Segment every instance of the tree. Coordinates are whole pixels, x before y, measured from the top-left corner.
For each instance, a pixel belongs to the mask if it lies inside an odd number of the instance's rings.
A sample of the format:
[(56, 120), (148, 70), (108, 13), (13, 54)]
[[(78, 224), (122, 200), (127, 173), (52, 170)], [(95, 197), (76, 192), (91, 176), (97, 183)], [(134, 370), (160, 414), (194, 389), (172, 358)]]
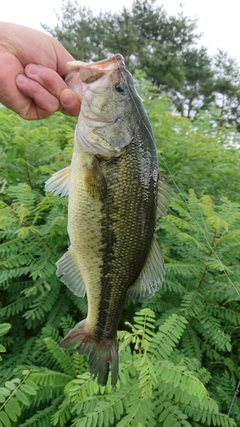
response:
[(236, 60), (230, 57), (225, 51), (219, 50), (217, 54), (214, 59), (215, 87), (215, 92), (216, 104), (219, 109), (220, 114), (219, 121), (220, 125), (226, 124), (235, 125), (239, 132), (240, 128), (240, 68)]
[[(72, 2), (69, 0), (63, 0), (62, 3), (61, 14), (56, 14), (59, 21), (60, 21), (53, 29), (48, 26), (43, 24), (43, 28), (59, 40), (65, 47), (76, 59), (80, 59), (87, 62), (93, 61), (99, 59), (104, 49), (105, 32), (104, 25), (102, 25), (102, 14), (97, 17), (94, 16), (92, 10), (88, 7), (78, 5), (77, 1)], [(105, 16), (104, 22), (105, 24), (106, 17)]]
[(149, 77), (155, 84), (170, 88), (174, 84), (179, 88), (179, 77), (181, 73), (181, 53), (199, 38), (195, 33), (196, 21), (184, 16), (182, 11), (177, 17), (169, 16), (163, 8), (155, 5), (155, 0), (135, 0), (130, 9), (124, 7), (121, 13), (100, 12), (99, 16), (94, 16), (92, 11), (68, 0), (62, 2), (62, 15), (57, 15), (60, 22), (52, 28), (43, 24), (43, 27), (60, 41), (76, 58), (84, 61), (101, 59), (111, 53), (120, 52), (125, 58), (128, 66), (133, 72), (136, 67), (146, 72)]
[(212, 60), (207, 53), (207, 49), (203, 47), (199, 49), (194, 48), (188, 49), (182, 53), (182, 62), (184, 81), (179, 91), (176, 91), (174, 87), (168, 88), (175, 105), (182, 115), (191, 118), (195, 117), (197, 113), (200, 109), (208, 109), (211, 104), (214, 100), (214, 94), (213, 90), (215, 81), (214, 76), (214, 72), (211, 65)]
[(132, 3), (132, 14), (135, 27), (140, 29), (140, 39), (135, 51), (137, 51), (138, 62), (135, 63), (138, 69), (145, 71), (147, 75), (153, 83), (162, 89), (167, 90), (174, 88), (178, 89), (181, 88), (184, 80), (182, 57), (183, 52), (191, 46), (196, 43), (199, 37), (196, 33), (196, 21), (185, 16), (182, 11), (176, 16), (168, 16), (166, 11), (162, 7), (156, 6), (154, 1), (144, 1), (138, 0)]
[(157, 86), (159, 93), (165, 93), (170, 97), (180, 114), (192, 119), (196, 118), (200, 109), (207, 110), (213, 105), (220, 109), (220, 114), (216, 119), (218, 124), (224, 124), (233, 125), (240, 129), (240, 89), (239, 68), (235, 60), (228, 58), (227, 54), (220, 51), (215, 58), (209, 56), (206, 48), (197, 46), (201, 36), (197, 32), (197, 20), (186, 16), (182, 9), (176, 16), (168, 15), (162, 6), (158, 6), (155, 0), (134, 0), (130, 8), (123, 7), (121, 13), (101, 12), (95, 16), (90, 8), (78, 5), (77, 1), (63, 0), (61, 14), (57, 14), (59, 23), (51, 28), (43, 23), (43, 28), (58, 39), (69, 51), (75, 58), (85, 61), (92, 61), (104, 58), (110, 54), (120, 52), (125, 58), (127, 66), (132, 73), (137, 69), (145, 72), (149, 80)]

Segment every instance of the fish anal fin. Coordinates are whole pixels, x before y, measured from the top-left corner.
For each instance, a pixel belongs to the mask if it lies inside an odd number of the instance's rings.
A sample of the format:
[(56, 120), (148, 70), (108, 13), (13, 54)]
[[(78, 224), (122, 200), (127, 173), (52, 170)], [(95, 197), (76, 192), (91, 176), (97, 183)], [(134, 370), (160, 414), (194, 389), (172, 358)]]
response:
[(163, 174), (159, 173), (158, 187), (158, 191), (157, 210), (157, 216), (159, 217), (163, 217), (167, 212), (172, 194), (172, 189), (170, 185), (166, 183), (166, 178)]
[(57, 270), (56, 274), (60, 279), (73, 293), (75, 295), (79, 297), (84, 297), (86, 292), (86, 288), (79, 267), (78, 261), (76, 256), (71, 246), (68, 251), (58, 260), (56, 264), (57, 266)]
[(71, 171), (71, 166), (67, 166), (67, 167), (53, 174), (51, 178), (48, 179), (45, 185), (45, 191), (52, 192), (56, 195), (67, 196), (69, 192), (69, 186)]
[(128, 289), (127, 293), (128, 297), (134, 300), (143, 300), (151, 298), (158, 291), (161, 286), (163, 282), (165, 273), (163, 257), (160, 248), (156, 239), (153, 240), (147, 259), (139, 276), (135, 283)]

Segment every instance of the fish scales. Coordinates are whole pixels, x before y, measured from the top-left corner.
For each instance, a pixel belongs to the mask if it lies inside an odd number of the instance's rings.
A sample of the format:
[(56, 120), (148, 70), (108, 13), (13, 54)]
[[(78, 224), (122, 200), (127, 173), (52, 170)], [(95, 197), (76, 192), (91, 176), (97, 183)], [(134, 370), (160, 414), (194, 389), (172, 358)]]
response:
[[(60, 346), (65, 349), (75, 345), (76, 351), (88, 356), (90, 369), (93, 378), (97, 377), (99, 385), (106, 385), (111, 365), (111, 379), (113, 387), (117, 383), (118, 372), (117, 329), (126, 296), (136, 299), (150, 298), (160, 288), (164, 275), (163, 259), (158, 245), (154, 237), (158, 196), (159, 177), (155, 144), (151, 128), (145, 111), (135, 89), (132, 77), (125, 67), (123, 58), (118, 54), (97, 63), (89, 64), (74, 62), (72, 66), (73, 70), (68, 79), (68, 84), (78, 93), (82, 100), (82, 106), (75, 133), (75, 141), (71, 166), (55, 174), (46, 184), (46, 189), (62, 195), (69, 194), (68, 217), (68, 232), (71, 244), (68, 251), (57, 263), (57, 274), (61, 279), (77, 297), (82, 297), (86, 291), (88, 302), (88, 311), (87, 318), (76, 325), (61, 342)], [(171, 196), (166, 183), (161, 184), (161, 195), (164, 207)]]
[[(142, 191), (141, 174), (136, 174), (135, 170), (139, 171), (139, 164), (141, 160), (137, 147), (139, 143), (138, 139), (131, 142), (123, 155), (112, 161), (103, 163), (102, 169), (108, 184), (107, 200), (103, 201), (102, 210), (102, 215), (104, 219), (102, 222), (102, 238), (106, 246), (103, 255), (101, 274), (101, 298), (99, 306), (99, 316), (97, 324), (108, 334), (115, 334), (126, 296), (127, 289), (136, 281), (147, 256), (152, 239), (155, 222), (156, 201), (154, 197), (150, 198), (151, 206), (147, 197), (142, 197)], [(148, 192), (154, 193), (157, 184), (156, 180), (152, 179), (151, 189), (149, 185)], [(104, 320), (102, 325), (100, 320)]]

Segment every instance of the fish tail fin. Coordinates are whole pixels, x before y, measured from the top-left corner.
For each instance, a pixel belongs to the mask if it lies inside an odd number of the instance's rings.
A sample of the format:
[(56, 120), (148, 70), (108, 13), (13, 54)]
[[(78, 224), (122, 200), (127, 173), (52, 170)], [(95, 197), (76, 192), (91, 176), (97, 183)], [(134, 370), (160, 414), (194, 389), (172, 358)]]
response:
[(85, 319), (76, 325), (64, 338), (59, 345), (61, 348), (65, 350), (77, 344), (76, 351), (77, 353), (85, 355), (89, 357), (89, 369), (93, 379), (97, 378), (98, 384), (104, 386), (106, 385), (108, 378), (111, 365), (111, 383), (113, 387), (116, 385), (118, 378), (118, 341), (116, 336), (112, 339), (104, 337), (101, 340), (97, 341), (92, 332), (88, 329), (86, 321)]

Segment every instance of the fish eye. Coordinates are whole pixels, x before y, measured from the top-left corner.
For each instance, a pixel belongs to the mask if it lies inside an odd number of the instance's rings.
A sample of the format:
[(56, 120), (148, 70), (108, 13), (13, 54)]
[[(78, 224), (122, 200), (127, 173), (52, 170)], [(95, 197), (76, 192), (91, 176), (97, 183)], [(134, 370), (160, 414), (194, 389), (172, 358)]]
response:
[(127, 85), (123, 82), (118, 82), (115, 86), (115, 88), (118, 93), (122, 93), (126, 92), (127, 88)]

